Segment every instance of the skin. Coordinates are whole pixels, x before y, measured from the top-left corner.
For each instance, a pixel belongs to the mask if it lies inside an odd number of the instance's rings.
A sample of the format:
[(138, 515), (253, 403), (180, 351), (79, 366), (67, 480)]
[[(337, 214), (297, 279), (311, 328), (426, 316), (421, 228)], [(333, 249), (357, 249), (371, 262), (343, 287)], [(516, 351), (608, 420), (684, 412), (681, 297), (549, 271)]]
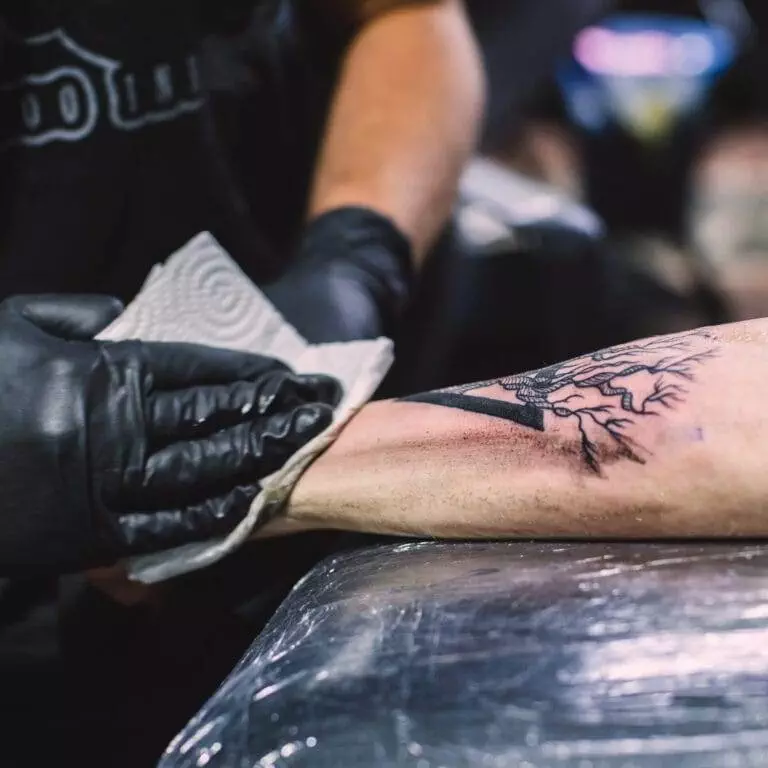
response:
[(424, 256), (450, 215), (460, 171), (475, 148), (483, 112), (485, 92), (482, 63), (461, 0), (406, 1), (330, 0), (330, 7), (347, 23), (355, 24), (357, 31), (344, 60), (316, 170), (308, 211), (309, 218), (338, 207), (349, 205), (369, 207), (389, 217), (411, 241), (417, 264)]
[[(768, 414), (760, 410), (768, 368), (768, 319), (703, 329), (701, 335), (661, 337), (649, 351), (640, 351), (631, 358), (651, 368), (668, 366), (666, 373), (639, 371), (611, 381), (632, 394), (635, 406), (648, 412), (626, 413), (617, 396), (605, 396), (591, 386), (580, 390), (568, 379), (549, 400), (578, 397), (567, 401), (571, 416), (545, 410), (542, 431), (484, 414), (426, 403), (385, 401), (368, 405), (348, 425), (331, 448), (310, 467), (296, 487), (284, 515), (260, 533), (260, 537), (327, 528), (445, 538), (590, 537), (643, 538), (685, 537), (768, 536)], [(462, 395), (520, 404), (519, 394), (492, 383), (466, 391)], [(592, 450), (588, 452), (575, 410), (586, 408), (602, 422), (615, 416), (629, 421), (615, 437), (584, 411), (582, 415)], [(659, 383), (678, 387), (665, 402), (651, 398)], [(687, 379), (674, 373), (676, 361), (693, 356)], [(575, 361), (577, 371), (595, 363), (589, 358)]]

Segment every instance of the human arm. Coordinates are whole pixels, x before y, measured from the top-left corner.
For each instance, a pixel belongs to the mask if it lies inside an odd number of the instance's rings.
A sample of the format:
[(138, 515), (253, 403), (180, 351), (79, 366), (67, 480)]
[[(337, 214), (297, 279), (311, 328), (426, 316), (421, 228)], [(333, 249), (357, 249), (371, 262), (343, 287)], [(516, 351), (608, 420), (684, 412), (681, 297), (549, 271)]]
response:
[(347, 14), (358, 20), (358, 30), (343, 62), (317, 167), (308, 210), (309, 219), (345, 205), (370, 208), (391, 219), (412, 244), (415, 260), (420, 261), (446, 221), (454, 201), (458, 176), (475, 146), (482, 116), (484, 96), (482, 66), (461, 0), (431, 0), (370, 3), (346, 2)]
[(287, 510), (262, 535), (326, 528), (395, 534), (447, 537), (687, 537), (768, 536), (768, 417), (763, 402), (768, 365), (768, 320), (757, 320), (635, 342), (534, 372), (403, 401), (374, 403), (362, 410), (297, 484)]
[(342, 25), (356, 29), (343, 59), (316, 168), (307, 211), (307, 226), (299, 242), (295, 267), (266, 292), (303, 335), (314, 341), (345, 340), (389, 334), (409, 297), (413, 275), (449, 217), (460, 172), (475, 146), (483, 110), (484, 92), (482, 65), (461, 0), (335, 0), (315, 0), (315, 4)]

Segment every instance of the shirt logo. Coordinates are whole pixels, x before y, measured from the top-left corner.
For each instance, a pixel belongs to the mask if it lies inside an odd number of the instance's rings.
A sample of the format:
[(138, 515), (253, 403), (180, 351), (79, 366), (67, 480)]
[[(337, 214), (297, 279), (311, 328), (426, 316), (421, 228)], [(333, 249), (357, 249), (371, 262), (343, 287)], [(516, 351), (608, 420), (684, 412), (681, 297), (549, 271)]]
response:
[(38, 147), (54, 142), (76, 142), (85, 139), (103, 122), (120, 131), (136, 131), (148, 125), (171, 121), (183, 115), (199, 110), (203, 102), (197, 56), (193, 54), (170, 61), (157, 62), (128, 69), (122, 62), (90, 51), (77, 43), (60, 28), (50, 32), (21, 40), (20, 61), (24, 61), (22, 74), (13, 81), (0, 84), (0, 108), (5, 124), (2, 144)]

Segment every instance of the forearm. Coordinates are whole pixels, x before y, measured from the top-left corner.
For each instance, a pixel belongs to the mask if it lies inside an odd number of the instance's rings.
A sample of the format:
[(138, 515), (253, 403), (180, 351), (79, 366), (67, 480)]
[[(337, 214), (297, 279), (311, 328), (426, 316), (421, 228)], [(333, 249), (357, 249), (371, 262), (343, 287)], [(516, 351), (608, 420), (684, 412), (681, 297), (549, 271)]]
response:
[(472, 399), (473, 412), (432, 402), (386, 402), (369, 405), (353, 420), (331, 449), (310, 468), (296, 488), (285, 516), (273, 529), (274, 533), (327, 527), (361, 531), (451, 537), (595, 537), (768, 536), (768, 418), (763, 407), (764, 382), (768, 373), (768, 320), (707, 329), (701, 334), (666, 337), (619, 348), (605, 356), (589, 356), (537, 373), (508, 377), (480, 388), (450, 394)]
[(309, 209), (310, 218), (338, 207), (350, 205), (369, 207), (392, 219), (412, 243), (417, 260), (426, 252), (450, 213), (460, 170), (474, 148), (482, 113), (484, 92), (481, 62), (460, 0), (436, 0), (408, 4), (375, 16), (362, 26), (347, 54), (342, 70), (315, 176)]

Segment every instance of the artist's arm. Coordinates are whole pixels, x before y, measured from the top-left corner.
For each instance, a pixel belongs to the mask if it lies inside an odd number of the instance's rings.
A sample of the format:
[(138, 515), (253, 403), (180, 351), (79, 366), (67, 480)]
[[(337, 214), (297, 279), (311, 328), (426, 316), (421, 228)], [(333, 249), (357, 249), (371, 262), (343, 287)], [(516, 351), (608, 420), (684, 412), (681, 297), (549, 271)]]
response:
[(323, 528), (447, 537), (594, 537), (768, 536), (768, 412), (764, 404), (768, 371), (768, 319), (645, 340), (527, 374), (507, 377), (486, 385), (419, 397), (414, 401), (373, 403), (364, 409), (298, 483), (286, 513), (267, 533)]
[(423, 256), (450, 214), (459, 173), (474, 148), (482, 114), (484, 92), (482, 66), (461, 0), (335, 0), (358, 30), (343, 63), (317, 168), (310, 206), (310, 217), (347, 205), (369, 207), (392, 219), (412, 244), (417, 261)]
[(307, 212), (307, 223), (299, 242), (294, 268), (267, 290), (272, 301), (304, 336), (313, 342), (340, 341), (396, 334), (398, 319), (410, 299), (413, 276), (448, 219), (455, 197), (460, 172), (475, 146), (483, 111), (484, 81), (481, 60), (461, 0), (313, 0), (336, 25), (355, 30), (343, 59), (317, 161)]

